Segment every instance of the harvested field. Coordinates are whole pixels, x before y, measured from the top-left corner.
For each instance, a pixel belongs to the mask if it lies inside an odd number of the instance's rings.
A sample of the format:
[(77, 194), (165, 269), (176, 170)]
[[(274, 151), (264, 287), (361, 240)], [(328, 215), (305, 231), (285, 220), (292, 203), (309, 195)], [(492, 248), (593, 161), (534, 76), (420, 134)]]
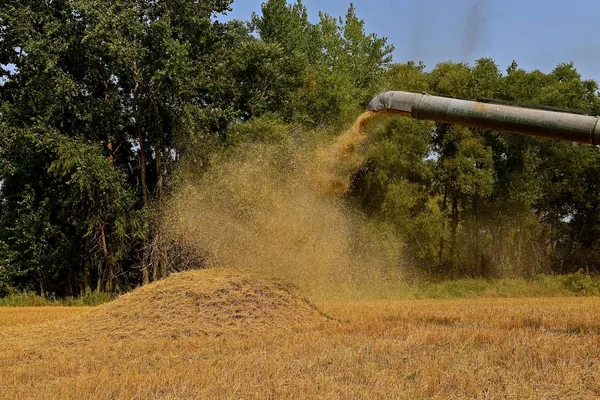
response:
[[(319, 398), (557, 398), (588, 399), (600, 397), (600, 310), (600, 298), (346, 301), (320, 301), (319, 311), (305, 302), (293, 288), (263, 276), (222, 270), (183, 273), (122, 297), (112, 303), (86, 311), (72, 309), (73, 316), (61, 309), (44, 309), (53, 321), (34, 324), (33, 309), (0, 309), (0, 339), (5, 346), (0, 354), (0, 398), (74, 399)], [(14, 324), (19, 315), (32, 324)]]
[(0, 329), (12, 326), (33, 325), (51, 321), (68, 319), (89, 311), (89, 308), (85, 307), (32, 307), (10, 308), (0, 308)]

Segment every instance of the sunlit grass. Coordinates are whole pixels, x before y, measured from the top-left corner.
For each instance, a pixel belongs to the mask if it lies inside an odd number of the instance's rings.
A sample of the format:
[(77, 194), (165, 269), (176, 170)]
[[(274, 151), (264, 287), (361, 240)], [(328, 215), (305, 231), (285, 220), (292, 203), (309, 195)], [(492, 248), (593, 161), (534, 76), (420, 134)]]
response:
[(115, 302), (94, 308), (0, 308), (0, 341), (4, 346), (0, 354), (0, 398), (82, 399), (313, 398), (433, 398), (545, 398), (588, 399), (600, 397), (600, 297), (513, 298), (346, 300), (319, 299), (310, 307), (290, 294), (295, 290), (261, 277), (214, 272), (185, 274), (145, 288)]
[(65, 298), (53, 297), (43, 297), (33, 293), (29, 293), (25, 292), (11, 295), (0, 299), (0, 307), (85, 307), (98, 306), (114, 299), (115, 295), (109, 293), (99, 292), (95, 292), (79, 297), (69, 297)]

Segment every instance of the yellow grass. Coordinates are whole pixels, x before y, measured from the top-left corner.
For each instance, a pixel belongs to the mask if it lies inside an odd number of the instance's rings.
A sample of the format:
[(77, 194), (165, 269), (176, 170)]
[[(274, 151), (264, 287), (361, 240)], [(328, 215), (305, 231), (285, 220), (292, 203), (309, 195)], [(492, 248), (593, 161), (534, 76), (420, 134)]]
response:
[[(291, 145), (250, 145), (201, 177), (186, 178), (165, 212), (165, 225), (179, 242), (199, 252), (210, 266), (241, 265), (252, 273), (218, 269), (179, 274), (135, 291), (105, 305), (89, 309), (0, 309), (0, 399), (315, 399), (426, 399), (499, 398), (590, 399), (600, 397), (600, 298), (432, 300), (363, 300), (386, 296), (401, 287), (404, 262), (401, 244), (394, 233), (371, 224), (338, 198), (349, 186), (351, 173), (362, 163), (361, 149), (371, 115), (365, 113), (352, 128), (326, 149), (301, 154)], [(294, 282), (298, 290), (283, 282)], [(315, 305), (303, 299), (311, 296)]]
[(66, 319), (75, 316), (90, 310), (86, 307), (24, 307), (22, 308), (0, 308), (0, 329), (7, 327), (14, 326), (39, 324), (45, 322)]
[[(264, 276), (221, 270), (181, 274), (123, 297), (114, 302), (82, 313), (79, 309), (0, 309), (0, 398), (73, 399), (322, 398), (440, 398), (555, 398), (588, 399), (600, 397), (600, 298), (361, 301), (320, 301), (321, 314), (307, 304), (294, 289)], [(327, 319), (323, 312), (337, 319)]]

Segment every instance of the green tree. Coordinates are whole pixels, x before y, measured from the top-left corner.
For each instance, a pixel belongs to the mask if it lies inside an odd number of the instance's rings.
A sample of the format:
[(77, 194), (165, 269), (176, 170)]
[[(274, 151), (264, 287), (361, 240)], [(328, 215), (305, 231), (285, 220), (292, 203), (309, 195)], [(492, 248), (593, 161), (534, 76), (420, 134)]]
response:
[(283, 113), (288, 120), (314, 125), (333, 126), (348, 122), (352, 118), (362, 109), (379, 89), (386, 69), (391, 60), (392, 47), (387, 44), (387, 40), (365, 32), (364, 22), (357, 17), (354, 6), (350, 5), (345, 18), (335, 18), (327, 14), (321, 13), (319, 22), (314, 24), (309, 21), (306, 7), (299, 1), (291, 5), (284, 0), (270, 0), (262, 4), (262, 15), (253, 14), (253, 25), (262, 40), (268, 44), (276, 44), (282, 49), (281, 66), (289, 69), (279, 72), (284, 76), (297, 76), (296, 80), (286, 79), (287, 85)]
[[(186, 139), (202, 131), (222, 133), (235, 116), (211, 85), (212, 77), (223, 71), (223, 62), (218, 63), (221, 50), (247, 37), (249, 31), (240, 29), (238, 23), (222, 24), (214, 20), (213, 15), (229, 10), (230, 0), (193, 1), (189, 0), (163, 1), (61, 1), (43, 2), (6, 0), (0, 10), (0, 63), (14, 67), (3, 70), (4, 83), (0, 88), (1, 107), (0, 116), (0, 173), (2, 205), (0, 215), (3, 279), (20, 279), (21, 286), (31, 286), (35, 280), (37, 291), (73, 288), (77, 285), (60, 285), (62, 276), (78, 277), (85, 281), (84, 288), (89, 288), (90, 269), (95, 265), (97, 287), (112, 291), (118, 282), (115, 275), (131, 277), (142, 265), (141, 281), (145, 283), (150, 279), (148, 248), (158, 232), (151, 212), (160, 203), (176, 161), (185, 149)], [(95, 251), (89, 251), (82, 261), (82, 249), (102, 249), (100, 262)], [(142, 215), (141, 236), (128, 230), (139, 224)], [(154, 277), (165, 266), (154, 261)], [(131, 203), (131, 193), (136, 194), (137, 202)], [(133, 244), (127, 237), (137, 239)]]
[[(597, 149), (593, 147), (472, 128), (436, 124), (424, 132), (426, 148), (408, 147), (402, 140), (411, 144), (414, 128), (406, 124), (401, 130), (391, 125), (383, 129), (386, 135), (374, 134), (370, 146), (378, 151), (370, 153), (367, 168), (358, 174), (355, 190), (364, 208), (393, 224), (405, 238), (413, 255), (426, 272), (457, 276), (534, 275), (543, 271), (571, 272), (583, 268), (599, 270), (595, 258), (598, 247), (598, 235), (596, 227), (598, 196), (596, 179)], [(503, 76), (492, 59), (480, 59), (472, 66), (462, 63), (447, 62), (439, 64), (430, 72), (425, 72), (423, 64), (410, 63), (391, 66), (386, 76), (389, 88), (427, 92), (472, 99), (486, 98), (580, 110), (599, 115), (596, 81), (583, 80), (572, 64), (561, 64), (549, 75), (539, 71), (525, 72), (514, 61)], [(392, 162), (398, 156), (423, 171), (432, 171), (430, 179), (409, 178), (404, 167)], [(399, 137), (390, 145), (387, 139), (393, 131)], [(382, 148), (388, 148), (384, 156), (377, 156)], [(413, 222), (421, 229), (411, 229)], [(425, 128), (428, 124), (413, 122)]]

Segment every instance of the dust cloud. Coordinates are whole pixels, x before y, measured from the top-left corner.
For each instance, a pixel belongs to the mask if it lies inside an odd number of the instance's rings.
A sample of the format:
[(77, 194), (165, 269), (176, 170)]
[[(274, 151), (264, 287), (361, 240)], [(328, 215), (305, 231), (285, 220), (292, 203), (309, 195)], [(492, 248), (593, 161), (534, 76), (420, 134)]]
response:
[(464, 0), (449, 2), (444, 2), (436, 0), (414, 0), (407, 5), (407, 12), (411, 17), (411, 23), (406, 26), (411, 28), (405, 32), (407, 47), (405, 51), (406, 60), (419, 60), (433, 68), (437, 63), (449, 60), (458, 60), (466, 61), (473, 60), (483, 57), (489, 49), (492, 33), (493, 21), (502, 4), (494, 0)]
[(357, 118), (353, 126), (341, 135), (330, 145), (317, 150), (316, 155), (316, 163), (312, 169), (313, 179), (318, 188), (323, 196), (339, 197), (348, 191), (350, 187), (352, 175), (360, 166), (364, 161), (364, 153), (361, 149), (367, 139), (366, 128), (367, 124), (377, 117), (378, 113), (374, 112), (366, 112)]
[(170, 203), (165, 214), (165, 223), (173, 237), (180, 242), (195, 249), (204, 256), (208, 267), (229, 267), (277, 276), (300, 287), (309, 297), (330, 296), (380, 296), (400, 281), (404, 265), (401, 242), (393, 231), (379, 223), (369, 221), (343, 199), (343, 194), (349, 189), (352, 174), (364, 161), (363, 145), (367, 137), (366, 126), (374, 117), (374, 113), (364, 113), (352, 127), (331, 143), (320, 145), (315, 144), (310, 135), (303, 135), (303, 139), (288, 139), (276, 144), (247, 144), (239, 146), (224, 159), (214, 163), (214, 167), (201, 176), (190, 171), (186, 172), (181, 187)]
[(492, 0), (476, 0), (466, 13), (466, 17), (464, 25), (465, 29), (464, 38), (462, 44), (462, 54), (464, 58), (472, 57), (478, 49), (479, 50), (486, 46), (489, 38), (489, 33), (488, 26), (489, 22), (488, 17), (488, 13), (492, 6)]

